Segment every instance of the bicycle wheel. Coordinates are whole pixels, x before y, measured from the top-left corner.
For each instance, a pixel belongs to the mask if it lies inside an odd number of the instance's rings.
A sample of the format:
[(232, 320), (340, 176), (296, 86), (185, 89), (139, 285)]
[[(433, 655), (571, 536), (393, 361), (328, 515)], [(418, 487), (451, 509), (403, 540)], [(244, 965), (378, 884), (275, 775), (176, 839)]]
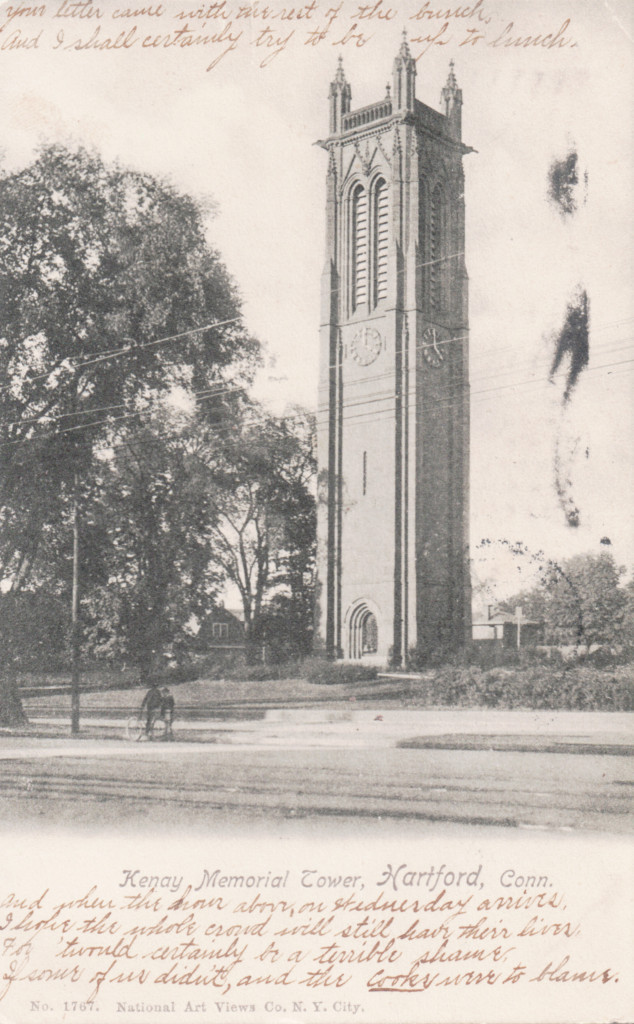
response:
[(162, 740), (165, 738), (167, 726), (165, 720), (159, 717), (154, 719), (151, 727), (150, 736), (150, 740)]
[(143, 737), (145, 730), (145, 719), (134, 716), (129, 719), (126, 724), (126, 737), (132, 741), (138, 741)]

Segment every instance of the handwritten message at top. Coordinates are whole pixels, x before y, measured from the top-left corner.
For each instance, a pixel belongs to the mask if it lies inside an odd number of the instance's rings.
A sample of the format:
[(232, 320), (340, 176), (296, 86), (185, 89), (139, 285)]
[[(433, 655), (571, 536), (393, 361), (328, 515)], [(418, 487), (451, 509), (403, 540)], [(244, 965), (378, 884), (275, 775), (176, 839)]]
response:
[(0, 15), (0, 56), (23, 51), (152, 53), (169, 51), (200, 60), (201, 67), (211, 72), (242, 48), (253, 52), (257, 66), (263, 69), (291, 54), (296, 57), (317, 47), (334, 49), (371, 48), (379, 43), (384, 27), (393, 23), (406, 26), (413, 56), (420, 61), (432, 48), (453, 47), (486, 52), (492, 49), (509, 53), (539, 49), (553, 55), (578, 46), (573, 19), (518, 4), (516, 19), (509, 20), (507, 6), (504, 15), (497, 11), (494, 0), (475, 0), (466, 4), (428, 1), (400, 6), (379, 0), (367, 3), (354, 0), (293, 2), (224, 0), (199, 4), (160, 3), (141, 6), (83, 0), (63, 0), (54, 3), (6, 5)]
[(328, 1009), (335, 1017), (369, 1012), (383, 995), (433, 994), (450, 999), (457, 990), (513, 989), (527, 997), (536, 989), (567, 986), (577, 991), (618, 986), (619, 973), (608, 953), (590, 954), (580, 915), (556, 881), (538, 871), (527, 873), (510, 866), (492, 876), (483, 863), (419, 864), (387, 862), (371, 876), (323, 871), (317, 863), (236, 875), (228, 865), (210, 865), (191, 878), (126, 866), (110, 889), (96, 883), (75, 895), (43, 890), (0, 893), (0, 1007), (20, 1005), (40, 1016), (96, 1012), (102, 1007), (118, 1014), (161, 1008), (201, 1017), (213, 1007), (215, 1016), (242, 1007), (260, 1015), (317, 1014)]

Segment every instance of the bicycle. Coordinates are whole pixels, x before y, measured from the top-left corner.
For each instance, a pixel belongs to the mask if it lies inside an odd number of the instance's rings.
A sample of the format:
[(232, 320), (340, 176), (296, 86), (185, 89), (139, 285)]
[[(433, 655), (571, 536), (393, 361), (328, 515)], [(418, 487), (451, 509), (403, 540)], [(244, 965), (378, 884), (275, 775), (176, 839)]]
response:
[(159, 715), (152, 716), (150, 723), (149, 730), (146, 729), (147, 722), (145, 714), (137, 714), (127, 720), (126, 727), (126, 735), (127, 739), (137, 742), (142, 740), (157, 741), (174, 738), (170, 727), (168, 730), (168, 721)]

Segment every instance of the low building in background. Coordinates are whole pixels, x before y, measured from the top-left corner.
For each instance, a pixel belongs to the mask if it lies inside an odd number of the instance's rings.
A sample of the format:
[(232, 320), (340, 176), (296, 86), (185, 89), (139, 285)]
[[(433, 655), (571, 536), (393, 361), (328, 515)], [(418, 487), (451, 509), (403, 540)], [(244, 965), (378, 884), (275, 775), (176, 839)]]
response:
[(222, 650), (243, 650), (245, 641), (245, 628), (240, 612), (228, 609), (220, 605), (213, 608), (200, 624), (196, 637), (196, 645), (199, 652)]
[(472, 637), (474, 642), (495, 643), (506, 648), (517, 648), (533, 646), (543, 643), (544, 627), (541, 621), (528, 619), (523, 616), (521, 607), (517, 607), (514, 612), (504, 611), (493, 605), (489, 605), (483, 615), (474, 615), (472, 627)]

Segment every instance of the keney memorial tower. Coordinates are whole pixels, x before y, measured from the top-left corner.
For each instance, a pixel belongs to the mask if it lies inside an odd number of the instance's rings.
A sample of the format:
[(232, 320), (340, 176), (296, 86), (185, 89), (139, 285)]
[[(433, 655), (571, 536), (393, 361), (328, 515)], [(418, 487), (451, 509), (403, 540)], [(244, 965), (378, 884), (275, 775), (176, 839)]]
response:
[(403, 665), (412, 647), (427, 652), (460, 648), (471, 635), (471, 600), (468, 555), (469, 421), (468, 362), (468, 283), (464, 254), (465, 245), (463, 156), (472, 150), (461, 141), (462, 96), (451, 64), (440, 113), (415, 98), (416, 66), (404, 34), (384, 99), (351, 111), (351, 90), (340, 62), (330, 89), (330, 136), (320, 143), (328, 152), (326, 258), (322, 284), (318, 434), (318, 574), (316, 627), (319, 647), (331, 656)]

